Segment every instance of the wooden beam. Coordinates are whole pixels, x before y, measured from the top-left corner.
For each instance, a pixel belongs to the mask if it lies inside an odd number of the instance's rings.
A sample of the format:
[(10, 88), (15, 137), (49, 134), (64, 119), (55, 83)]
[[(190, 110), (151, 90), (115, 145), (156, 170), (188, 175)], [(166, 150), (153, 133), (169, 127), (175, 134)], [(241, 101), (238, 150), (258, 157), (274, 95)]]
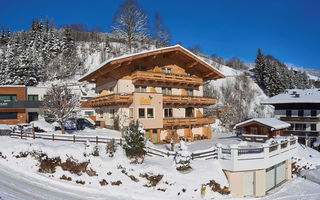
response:
[(185, 64), (186, 68), (186, 69), (190, 69), (197, 65), (199, 63), (196, 61), (194, 62), (190, 62)]

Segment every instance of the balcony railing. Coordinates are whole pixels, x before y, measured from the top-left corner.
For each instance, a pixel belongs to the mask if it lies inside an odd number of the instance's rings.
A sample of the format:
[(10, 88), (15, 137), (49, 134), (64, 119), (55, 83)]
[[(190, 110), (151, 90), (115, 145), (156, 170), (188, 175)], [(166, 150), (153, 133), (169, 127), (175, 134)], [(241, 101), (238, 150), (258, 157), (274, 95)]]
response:
[(110, 106), (120, 105), (127, 104), (131, 104), (133, 101), (133, 95), (131, 94), (124, 94), (126, 95), (120, 94), (112, 94), (108, 95), (105, 95), (93, 98), (88, 101), (88, 104), (93, 107)]
[(163, 98), (163, 103), (167, 105), (194, 105), (207, 106), (216, 104), (216, 99), (214, 98), (205, 97), (187, 96), (174, 96), (164, 95)]
[(6, 109), (24, 108), (38, 108), (40, 107), (42, 102), (40, 101), (0, 101), (0, 110), (1, 108)]
[(201, 78), (179, 74), (167, 74), (158, 72), (140, 71), (136, 71), (132, 73), (131, 77), (134, 84), (138, 82), (144, 82), (163, 83), (170, 83), (179, 85), (194, 86), (198, 86), (202, 85), (203, 81), (203, 79)]
[(215, 123), (216, 119), (211, 117), (203, 117), (201, 118), (165, 118), (163, 121), (163, 126), (166, 127), (176, 127), (187, 126), (191, 126), (202, 125), (211, 124)]
[(296, 117), (280, 117), (280, 120), (285, 121), (291, 121), (306, 122), (318, 122), (320, 121), (320, 117), (309, 117), (311, 116), (307, 117), (300, 116)]

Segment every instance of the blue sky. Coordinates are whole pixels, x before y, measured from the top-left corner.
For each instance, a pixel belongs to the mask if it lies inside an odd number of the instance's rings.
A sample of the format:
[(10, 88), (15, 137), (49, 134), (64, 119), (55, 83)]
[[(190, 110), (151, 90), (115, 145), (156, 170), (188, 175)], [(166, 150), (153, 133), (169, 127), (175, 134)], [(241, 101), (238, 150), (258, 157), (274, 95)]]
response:
[[(247, 62), (253, 62), (256, 55), (257, 48), (261, 48), (265, 54), (270, 54), (284, 62), (300, 66), (320, 69), (319, 59), (320, 55), (320, 1), (314, 0), (224, 0), (215, 1), (187, 0), (176, 1), (172, 0), (138, 0), (139, 4), (148, 14), (152, 28), (154, 12), (158, 11), (162, 18), (163, 24), (167, 26), (170, 31), (172, 44), (181, 43), (185, 48), (198, 44), (207, 55), (214, 53), (226, 59), (236, 56)], [(13, 30), (28, 29), (32, 18), (53, 18), (56, 25), (76, 23), (83, 23), (90, 27), (100, 25), (104, 31), (109, 31), (114, 13), (124, 1), (116, 0), (102, 1), (92, 0), (88, 1), (78, 0), (57, 0), (53, 1), (43, 0), (0, 0), (0, 26), (9, 27)]]

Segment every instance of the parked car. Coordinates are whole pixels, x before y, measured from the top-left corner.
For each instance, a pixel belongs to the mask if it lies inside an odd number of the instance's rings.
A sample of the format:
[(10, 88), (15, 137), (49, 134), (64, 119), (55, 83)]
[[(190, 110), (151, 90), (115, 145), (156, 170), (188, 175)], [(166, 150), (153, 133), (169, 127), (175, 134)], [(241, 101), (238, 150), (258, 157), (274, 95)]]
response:
[(20, 124), (17, 124), (15, 127), (14, 125), (13, 132), (24, 133), (32, 133), (32, 126), (28, 123), (24, 123)]
[[(90, 122), (90, 121), (85, 118), (70, 118), (66, 121), (65, 121), (63, 126), (65, 127), (65, 130), (75, 130), (76, 128), (76, 123), (77, 125), (77, 130), (82, 130), (86, 128), (95, 129), (95, 125)], [(61, 130), (61, 126), (54, 122), (55, 130)]]
[(76, 119), (77, 128), (78, 130), (82, 130), (86, 128), (95, 129), (95, 125), (90, 122), (90, 121), (84, 118), (71, 118), (67, 121), (72, 121), (74, 124)]

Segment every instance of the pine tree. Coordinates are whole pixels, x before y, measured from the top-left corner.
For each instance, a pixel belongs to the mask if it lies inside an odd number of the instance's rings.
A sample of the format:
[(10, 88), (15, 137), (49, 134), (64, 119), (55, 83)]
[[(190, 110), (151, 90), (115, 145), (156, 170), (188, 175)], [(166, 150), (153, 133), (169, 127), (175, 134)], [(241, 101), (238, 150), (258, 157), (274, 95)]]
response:
[(132, 121), (129, 125), (129, 126), (125, 131), (125, 142), (126, 142), (123, 146), (127, 156), (131, 158), (135, 158), (137, 162), (139, 158), (142, 158), (142, 163), (143, 161), (144, 156), (146, 153), (145, 149), (146, 141), (144, 135), (145, 131), (142, 125), (137, 121)]
[(264, 55), (263, 55), (261, 50), (259, 47), (257, 54), (255, 62), (254, 75), (255, 73), (256, 80), (258, 84), (259, 85), (263, 87), (264, 87), (264, 83), (265, 69), (266, 64)]

